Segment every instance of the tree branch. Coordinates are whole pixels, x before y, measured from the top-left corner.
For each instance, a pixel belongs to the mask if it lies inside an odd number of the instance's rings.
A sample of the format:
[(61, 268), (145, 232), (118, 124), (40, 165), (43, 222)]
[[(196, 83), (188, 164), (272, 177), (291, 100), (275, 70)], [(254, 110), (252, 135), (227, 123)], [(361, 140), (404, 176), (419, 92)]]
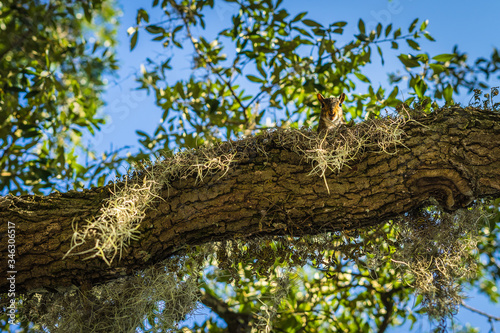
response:
[[(232, 153), (227, 169), (200, 174), (170, 176), (168, 183), (156, 196), (161, 199), (152, 202), (142, 214), (138, 237), (123, 249), (121, 261), (115, 260), (110, 268), (98, 257), (84, 261), (85, 255), (75, 255), (62, 259), (70, 248), (75, 228), (80, 228), (99, 216), (100, 209), (124, 182), (78, 192), (54, 193), (48, 196), (7, 196), (0, 199), (0, 254), (6, 261), (9, 257), (7, 225), (15, 225), (15, 250), (16, 292), (21, 293), (44, 287), (56, 289), (104, 282), (163, 261), (190, 246), (220, 240), (286, 235), (296, 237), (304, 235), (355, 229), (378, 225), (421, 206), (433, 198), (449, 211), (469, 206), (476, 199), (487, 197), (500, 198), (500, 113), (472, 108), (453, 107), (437, 111), (416, 121), (408, 121), (401, 129), (404, 134), (396, 151), (382, 152), (375, 143), (369, 144), (339, 171), (325, 171), (324, 177), (310, 174), (319, 164), (310, 161), (306, 155), (328, 153), (326, 148), (318, 147), (307, 152), (296, 149), (317, 137), (317, 133), (286, 130), (277, 130), (216, 146), (216, 152), (206, 164)], [(363, 123), (351, 127), (343, 126), (321, 139), (333, 144), (352, 131), (361, 131)], [(9, 283), (5, 278), (6, 270), (1, 271), (0, 292), (9, 291)], [(199, 160), (196, 165), (203, 166), (204, 150), (192, 151)], [(95, 247), (95, 240), (89, 239), (77, 252)], [(143, 182), (144, 175), (128, 181)]]
[(398, 290), (402, 288), (396, 288), (398, 289), (393, 289), (389, 291), (380, 293), (381, 300), (386, 310), (385, 314), (383, 316), (383, 320), (378, 330), (378, 333), (384, 333), (390, 325), (393, 313), (394, 313), (394, 303), (393, 294)]
[(228, 331), (231, 333), (238, 333), (249, 332), (251, 327), (249, 323), (256, 320), (252, 314), (247, 314), (239, 312), (235, 312), (231, 310), (227, 304), (220, 299), (214, 296), (208, 292), (202, 292), (201, 302), (208, 307), (222, 319), (226, 322)]
[(500, 321), (500, 317), (491, 315), (478, 309), (472, 307), (468, 305), (462, 300), (462, 306), (467, 309), (471, 311), (486, 317), (490, 320), (499, 321)]

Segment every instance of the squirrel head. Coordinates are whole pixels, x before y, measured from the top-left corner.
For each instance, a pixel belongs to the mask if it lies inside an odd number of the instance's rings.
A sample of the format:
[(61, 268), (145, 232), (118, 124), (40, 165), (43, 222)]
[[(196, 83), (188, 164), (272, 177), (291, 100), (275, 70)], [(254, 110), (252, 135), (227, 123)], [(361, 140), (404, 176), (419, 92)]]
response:
[(325, 98), (318, 92), (317, 97), (321, 105), (321, 117), (327, 117), (330, 121), (337, 120), (343, 122), (343, 115), (342, 104), (345, 99), (345, 93), (341, 93), (340, 97), (335, 97)]

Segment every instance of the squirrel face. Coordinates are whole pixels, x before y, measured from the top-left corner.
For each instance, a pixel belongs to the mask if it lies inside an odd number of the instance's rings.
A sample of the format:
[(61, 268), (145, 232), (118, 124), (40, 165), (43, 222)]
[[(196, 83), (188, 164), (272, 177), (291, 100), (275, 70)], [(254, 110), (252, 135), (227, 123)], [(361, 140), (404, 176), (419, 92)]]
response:
[(324, 130), (338, 125), (344, 123), (342, 105), (345, 99), (345, 94), (343, 93), (337, 98), (335, 97), (325, 98), (318, 92), (317, 97), (320, 102), (321, 106), (321, 111), (319, 124), (318, 129), (318, 133)]

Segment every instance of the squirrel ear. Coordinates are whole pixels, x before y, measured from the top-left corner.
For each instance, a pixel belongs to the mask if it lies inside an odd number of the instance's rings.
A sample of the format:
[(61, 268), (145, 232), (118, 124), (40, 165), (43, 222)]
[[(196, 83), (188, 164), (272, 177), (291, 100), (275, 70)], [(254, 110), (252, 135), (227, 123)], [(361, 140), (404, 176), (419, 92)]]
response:
[(340, 97), (339, 98), (340, 103), (342, 104), (344, 101), (346, 96), (345, 93), (341, 93)]
[(317, 99), (323, 104), (324, 98), (319, 92), (317, 95)]

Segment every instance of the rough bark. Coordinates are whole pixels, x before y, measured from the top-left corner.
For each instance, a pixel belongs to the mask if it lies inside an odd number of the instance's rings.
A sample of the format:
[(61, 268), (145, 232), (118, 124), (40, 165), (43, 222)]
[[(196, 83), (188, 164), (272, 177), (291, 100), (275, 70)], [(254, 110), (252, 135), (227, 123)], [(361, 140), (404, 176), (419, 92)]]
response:
[[(467, 206), (476, 198), (500, 196), (500, 114), (490, 111), (455, 107), (406, 123), (403, 143), (394, 155), (374, 151), (365, 153), (339, 172), (327, 174), (330, 195), (322, 178), (308, 175), (312, 166), (296, 153), (275, 146), (269, 141), (265, 156), (257, 150), (236, 161), (222, 178), (220, 174), (205, 178), (201, 184), (193, 177), (172, 182), (171, 187), (164, 190), (154, 209), (149, 209), (141, 225), (140, 240), (131, 243), (120, 260), (109, 267), (99, 258), (82, 261), (83, 256), (72, 256), (62, 259), (70, 246), (73, 221), (82, 223), (99, 211), (103, 200), (110, 197), (112, 186), (40, 196), (7, 197), (0, 199), (0, 252), (2, 256), (2, 272), (7, 270), (7, 222), (15, 223), (16, 239), (16, 292), (21, 293), (35, 290), (42, 287), (57, 289), (72, 286), (90, 286), (131, 272), (169, 257), (189, 245), (230, 238), (246, 238), (261, 235), (299, 235), (357, 228), (378, 224), (420, 206), (431, 198), (438, 200), (445, 209), (452, 210)], [(3, 273), (0, 282), (0, 291), (7, 292), (9, 285)]]

